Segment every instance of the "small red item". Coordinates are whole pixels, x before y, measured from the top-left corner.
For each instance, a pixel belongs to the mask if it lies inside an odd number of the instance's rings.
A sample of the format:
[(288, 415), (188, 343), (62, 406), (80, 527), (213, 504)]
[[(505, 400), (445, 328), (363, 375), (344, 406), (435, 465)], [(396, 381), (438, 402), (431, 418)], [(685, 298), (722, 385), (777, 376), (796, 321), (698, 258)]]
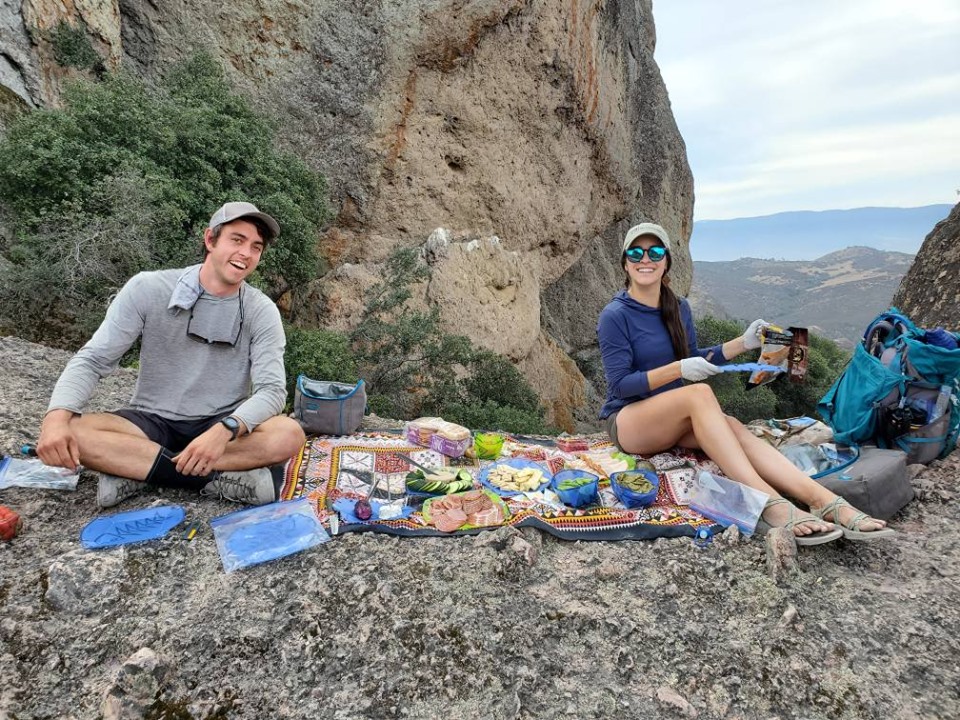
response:
[(0, 540), (10, 541), (18, 534), (22, 527), (22, 521), (18, 513), (6, 506), (0, 504)]

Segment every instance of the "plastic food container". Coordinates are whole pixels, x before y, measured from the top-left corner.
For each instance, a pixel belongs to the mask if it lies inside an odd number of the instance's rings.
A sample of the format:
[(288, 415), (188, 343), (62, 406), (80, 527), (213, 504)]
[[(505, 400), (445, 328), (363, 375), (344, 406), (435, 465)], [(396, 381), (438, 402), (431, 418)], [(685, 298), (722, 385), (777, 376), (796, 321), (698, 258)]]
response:
[(474, 437), (474, 445), (478, 459), (495, 460), (500, 456), (504, 442), (503, 435), (496, 433), (477, 433)]
[[(653, 503), (657, 496), (659, 485), (659, 479), (656, 473), (648, 470), (637, 469), (639, 470), (627, 470), (613, 473), (610, 477), (611, 487), (616, 497), (625, 507), (633, 509), (646, 507)], [(621, 480), (629, 476), (639, 476), (649, 481), (652, 487), (649, 492), (638, 492), (622, 485)]]
[[(558, 472), (551, 481), (551, 488), (566, 506), (579, 508), (595, 503), (598, 499), (599, 477), (593, 474), (579, 469), (569, 469)], [(559, 487), (565, 480), (573, 480), (579, 478), (586, 478), (590, 481), (580, 486), (564, 490)]]
[[(510, 458), (493, 465), (489, 465), (480, 470), (476, 477), (480, 484), (502, 497), (510, 497), (522, 494), (522, 492), (539, 492), (549, 486), (552, 476), (549, 470), (544, 465), (522, 458)], [(520, 470), (529, 468), (539, 470), (543, 473), (543, 478), (538, 486), (527, 491), (503, 489), (489, 480), (490, 473), (502, 466)]]
[(472, 443), (472, 439), (470, 437), (460, 440), (454, 440), (435, 434), (430, 438), (429, 447), (446, 456), (455, 458), (461, 457)]

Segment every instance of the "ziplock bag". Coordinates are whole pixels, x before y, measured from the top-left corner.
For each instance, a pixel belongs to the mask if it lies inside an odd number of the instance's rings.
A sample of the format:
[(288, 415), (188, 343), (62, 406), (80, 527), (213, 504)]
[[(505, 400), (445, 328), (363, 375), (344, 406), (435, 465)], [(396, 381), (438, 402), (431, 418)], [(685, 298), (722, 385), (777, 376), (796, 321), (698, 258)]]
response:
[(268, 504), (231, 513), (214, 519), (211, 524), (224, 569), (228, 572), (286, 556), (328, 541), (330, 537), (317, 518), (311, 502), (306, 497), (298, 500)]
[(21, 459), (6, 457), (0, 460), (0, 489), (11, 487), (20, 487), (40, 489), (76, 490), (79, 477), (79, 472), (60, 467), (48, 466), (37, 458)]
[(701, 471), (693, 487), (690, 498), (690, 507), (705, 516), (726, 527), (735, 523), (745, 536), (752, 535), (769, 496), (765, 493), (706, 471)]

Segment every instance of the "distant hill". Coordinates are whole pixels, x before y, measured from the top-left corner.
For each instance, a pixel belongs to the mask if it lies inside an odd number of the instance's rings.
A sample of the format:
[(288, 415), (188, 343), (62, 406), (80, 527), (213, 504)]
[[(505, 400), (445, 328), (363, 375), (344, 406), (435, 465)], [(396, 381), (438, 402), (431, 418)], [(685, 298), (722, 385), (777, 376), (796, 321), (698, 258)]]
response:
[(925, 237), (936, 223), (947, 217), (954, 206), (945, 204), (911, 208), (871, 207), (843, 210), (788, 212), (765, 216), (722, 220), (695, 221), (690, 243), (693, 261), (727, 261), (745, 257), (788, 260), (811, 260), (850, 246), (865, 246), (882, 250), (914, 254), (918, 251)]
[(914, 258), (912, 254), (882, 251), (867, 247), (850, 247), (810, 261), (765, 260), (748, 258), (726, 262), (694, 262), (693, 286), (689, 298), (695, 314), (750, 321), (759, 317), (776, 324), (808, 327), (850, 349), (874, 316), (888, 307), (902, 277), (909, 269)]

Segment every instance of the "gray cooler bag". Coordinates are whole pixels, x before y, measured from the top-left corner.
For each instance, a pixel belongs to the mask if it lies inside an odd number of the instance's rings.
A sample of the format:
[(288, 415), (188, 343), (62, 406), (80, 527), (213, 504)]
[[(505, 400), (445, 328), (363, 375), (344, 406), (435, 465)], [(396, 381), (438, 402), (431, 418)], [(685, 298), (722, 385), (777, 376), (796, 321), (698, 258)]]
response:
[(298, 376), (295, 394), (293, 415), (307, 434), (344, 435), (355, 432), (360, 426), (366, 407), (366, 394), (364, 380), (359, 380), (356, 385), (320, 380), (313, 380), (302, 374)]
[(906, 470), (907, 454), (899, 450), (883, 449), (872, 446), (861, 446), (859, 459), (852, 464), (814, 479), (848, 501), (858, 509), (876, 518), (889, 519), (913, 499), (914, 493)]

